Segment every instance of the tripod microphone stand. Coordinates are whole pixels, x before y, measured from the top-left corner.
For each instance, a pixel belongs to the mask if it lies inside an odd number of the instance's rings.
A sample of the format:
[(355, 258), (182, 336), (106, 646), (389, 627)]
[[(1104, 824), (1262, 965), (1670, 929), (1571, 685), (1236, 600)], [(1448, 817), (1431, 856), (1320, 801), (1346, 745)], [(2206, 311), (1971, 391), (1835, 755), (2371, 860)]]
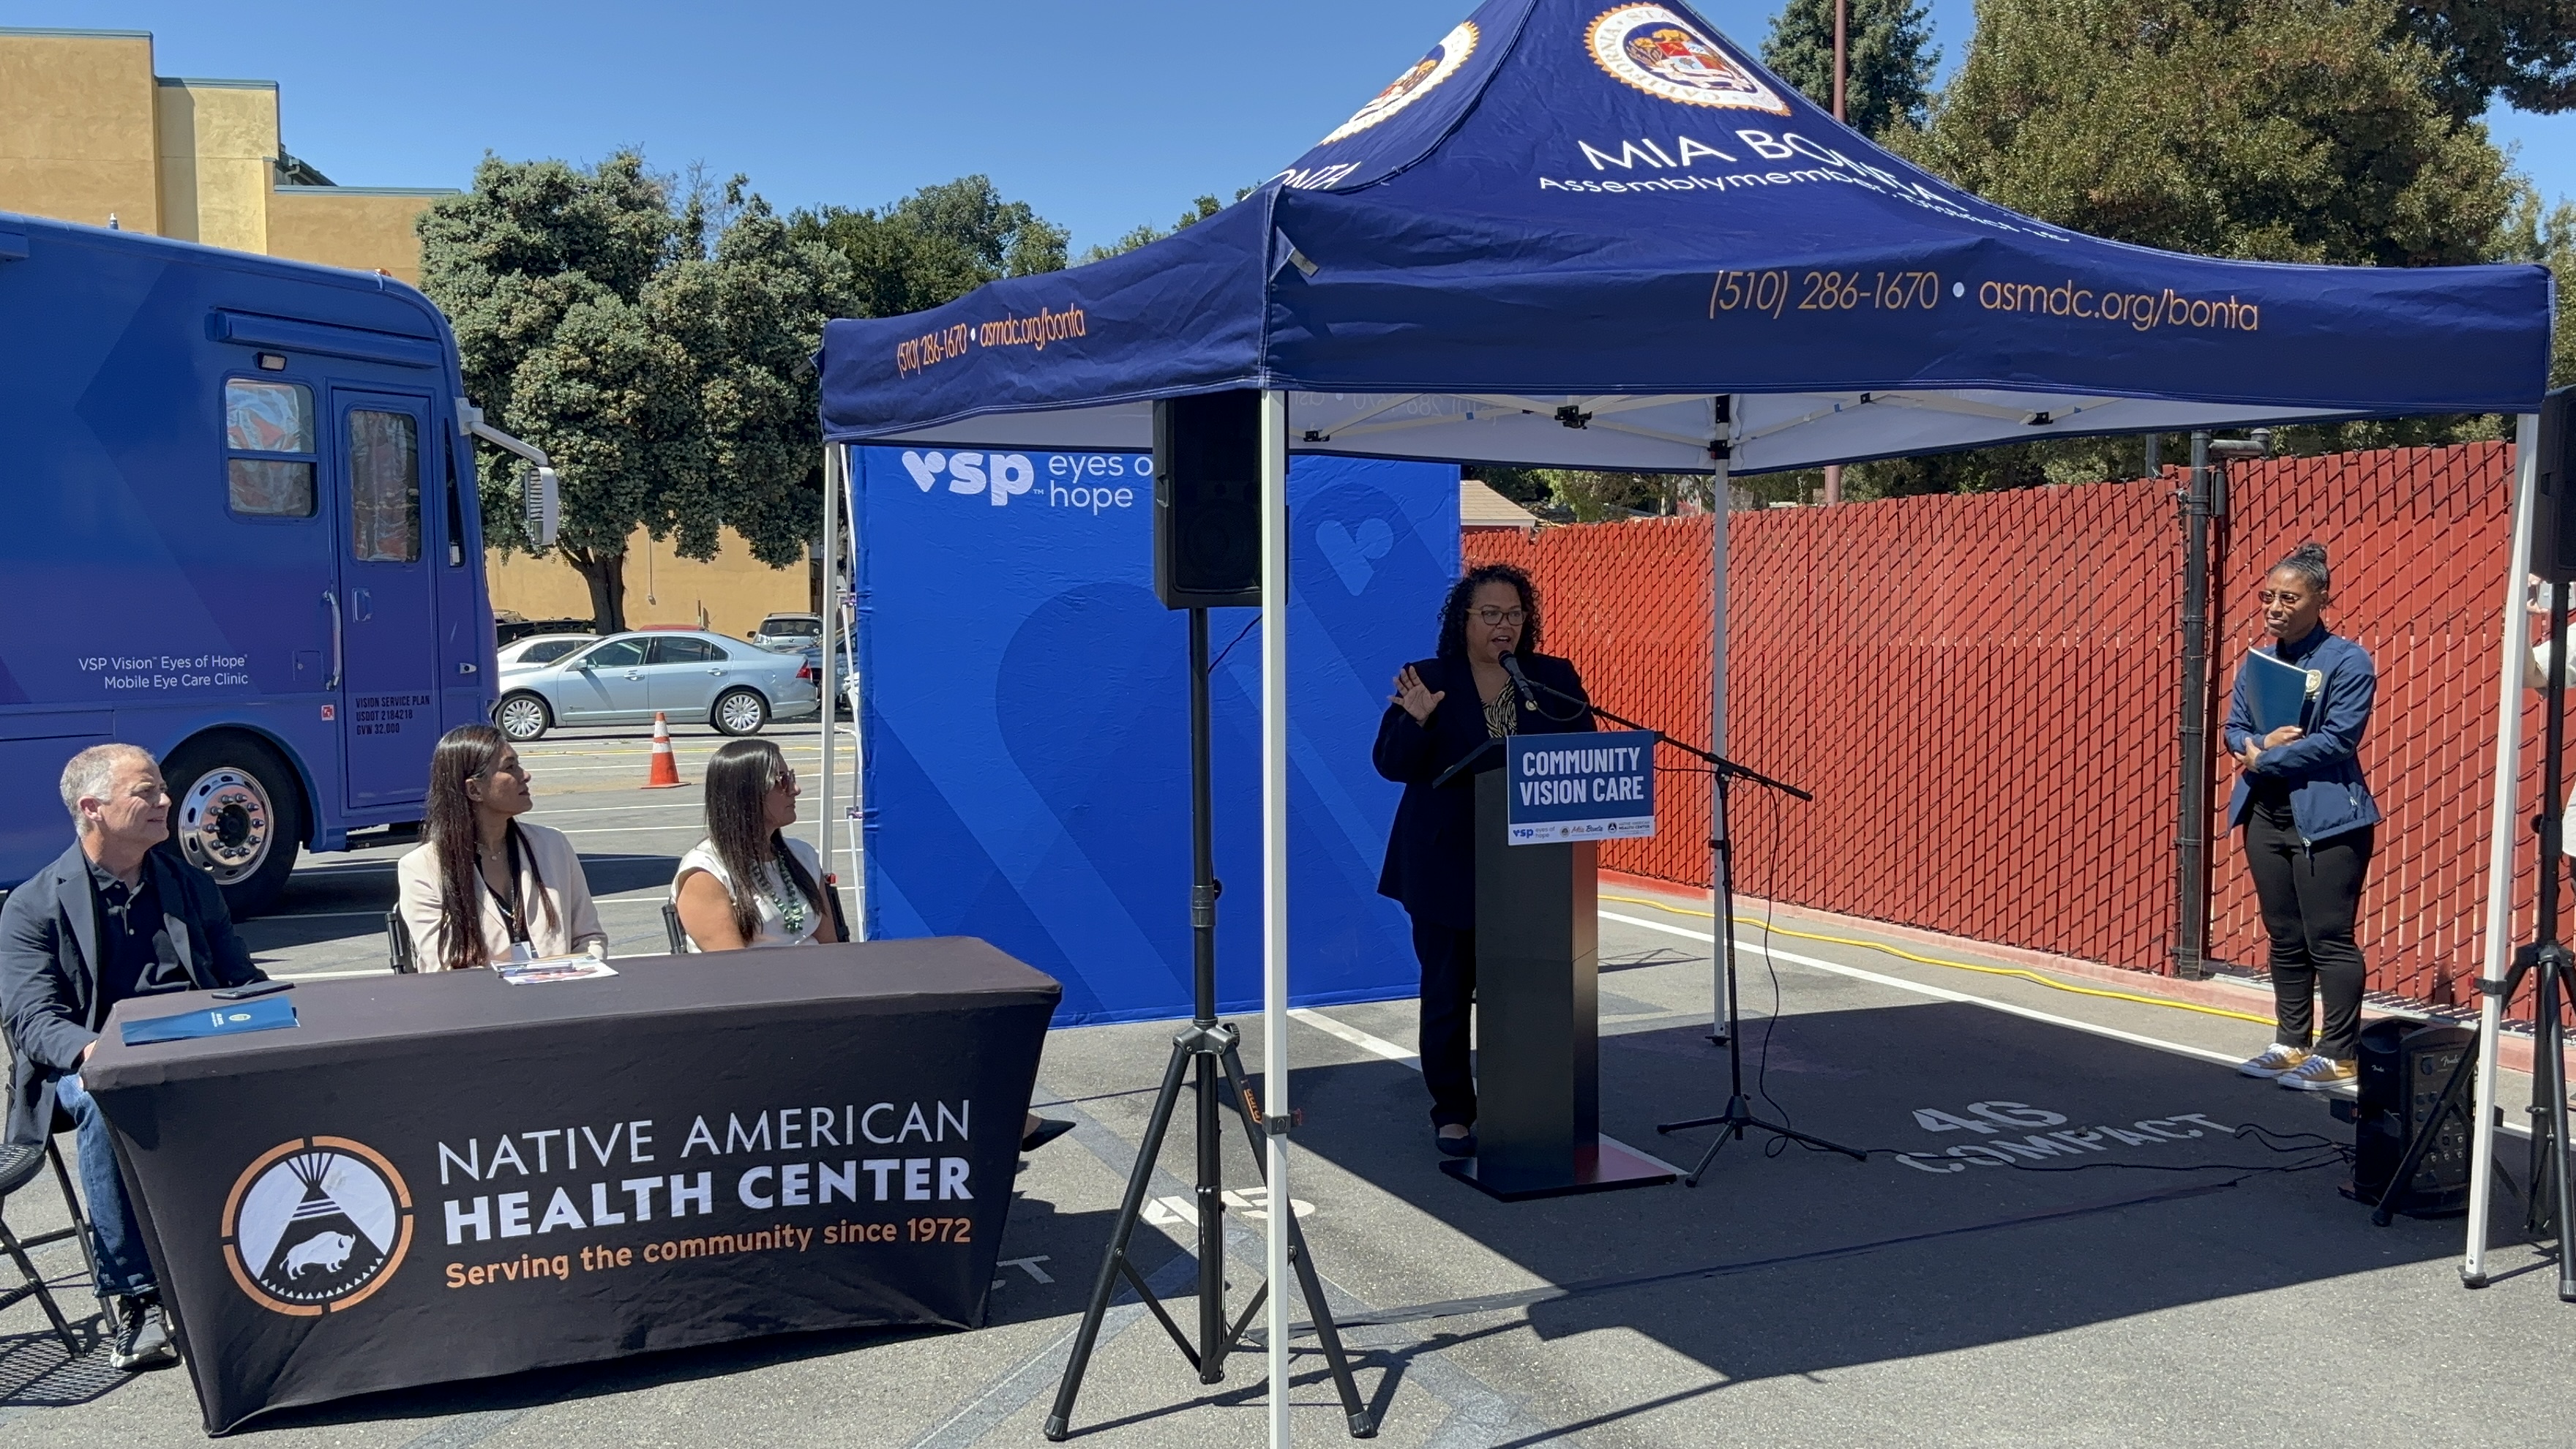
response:
[[(1266, 1176), (1266, 1145), (1260, 1109), (1239, 1058), (1239, 1030), (1216, 1019), (1216, 901), (1221, 888), (1213, 873), (1207, 610), (1188, 609), (1193, 882), (1191, 895), (1194, 1007), (1191, 1023), (1178, 1033), (1111, 1234), (1110, 1243), (1042, 1433), (1051, 1442), (1067, 1438), (1073, 1406), (1120, 1278), (1132, 1286), (1206, 1385), (1223, 1381), (1225, 1361), (1277, 1285), (1264, 1283), (1230, 1325), (1225, 1312), (1221, 1113), (1228, 1105), (1240, 1120), (1258, 1173)], [(1193, 1345), (1132, 1261), (1130, 1247), (1169, 1128), (1193, 1065), (1198, 1342)], [(1273, 1198), (1265, 1209), (1287, 1225), (1290, 1260), (1327, 1361), (1352, 1438), (1371, 1437), (1375, 1426), (1362, 1403), (1320, 1283), (1290, 1204)]]
[(1865, 1162), (1862, 1151), (1761, 1118), (1754, 1113), (1744, 1090), (1739, 1002), (1736, 986), (1736, 956), (1732, 935), (1733, 910), (1731, 832), (1728, 825), (1729, 781), (1739, 779), (1809, 802), (1813, 793), (1740, 765), (1717, 754), (1516, 673), (1515, 681), (1578, 705), (1616, 724), (1653, 735), (1657, 740), (1707, 763), (1715, 781), (1712, 846), (1716, 868), (1717, 917), (1713, 934), (1718, 965), (1724, 974), (1726, 1011), (1724, 1042), (1729, 1050), (1733, 1089), (1725, 1109), (1718, 1115), (1659, 1124), (1659, 1134), (1716, 1124), (1725, 1128), (1684, 1180), (1694, 1189), (1727, 1140), (1740, 1139), (1749, 1127)]
[[(2552, 634), (2544, 680), (2544, 749), (2542, 810), (2535, 823), (2540, 853), (2535, 941), (2518, 949), (2503, 981), (2480, 978), (2476, 986), (2496, 999), (2500, 1016), (2527, 975), (2535, 982), (2529, 1190), (2526, 1197), (2526, 1234), (2556, 1236), (2560, 1300), (2576, 1303), (2576, 1179), (2570, 1179), (2568, 1088), (2564, 1070), (2562, 1010), (2576, 987), (2576, 955), (2560, 937), (2560, 890), (2564, 853), (2564, 709), (2570, 603), (2570, 583), (2563, 579), (2550, 582)], [(2470, 1111), (2464, 1092), (2478, 1053), (2465, 1053), (2455, 1067), (2385, 1189), (2372, 1217), (2375, 1224), (2387, 1226), (2448, 1113)], [(2470, 1288), (2487, 1286), (2484, 1276), (2463, 1279)]]

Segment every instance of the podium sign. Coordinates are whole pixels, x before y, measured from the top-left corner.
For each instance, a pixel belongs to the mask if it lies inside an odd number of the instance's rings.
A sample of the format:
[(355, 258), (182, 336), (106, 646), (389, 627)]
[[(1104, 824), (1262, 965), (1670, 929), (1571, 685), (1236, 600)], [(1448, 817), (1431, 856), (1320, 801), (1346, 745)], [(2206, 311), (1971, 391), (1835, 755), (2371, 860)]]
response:
[(1507, 818), (1505, 840), (1514, 846), (1654, 836), (1654, 734), (1647, 731), (1614, 732), (1512, 736), (1506, 743)]

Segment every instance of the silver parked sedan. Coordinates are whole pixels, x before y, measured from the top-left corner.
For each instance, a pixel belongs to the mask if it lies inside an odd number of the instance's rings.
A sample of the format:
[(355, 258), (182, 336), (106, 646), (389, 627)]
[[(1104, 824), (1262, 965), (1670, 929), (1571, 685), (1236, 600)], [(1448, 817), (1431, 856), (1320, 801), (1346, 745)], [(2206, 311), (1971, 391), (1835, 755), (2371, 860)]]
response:
[(649, 723), (657, 711), (677, 720), (703, 719), (723, 733), (738, 736), (758, 733), (771, 719), (811, 718), (818, 709), (818, 683), (803, 657), (774, 653), (706, 631), (652, 629), (612, 635), (551, 663), (501, 665), (495, 723), (514, 741), (535, 740), (553, 726)]

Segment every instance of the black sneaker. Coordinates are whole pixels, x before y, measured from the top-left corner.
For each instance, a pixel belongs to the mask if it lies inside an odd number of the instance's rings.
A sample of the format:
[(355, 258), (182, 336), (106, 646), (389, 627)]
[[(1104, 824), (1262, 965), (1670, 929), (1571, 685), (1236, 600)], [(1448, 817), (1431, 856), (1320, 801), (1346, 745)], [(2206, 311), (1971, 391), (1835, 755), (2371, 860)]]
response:
[(170, 1339), (166, 1321), (156, 1297), (120, 1296), (114, 1300), (113, 1338), (109, 1364), (118, 1371), (132, 1372), (177, 1360), (176, 1351)]

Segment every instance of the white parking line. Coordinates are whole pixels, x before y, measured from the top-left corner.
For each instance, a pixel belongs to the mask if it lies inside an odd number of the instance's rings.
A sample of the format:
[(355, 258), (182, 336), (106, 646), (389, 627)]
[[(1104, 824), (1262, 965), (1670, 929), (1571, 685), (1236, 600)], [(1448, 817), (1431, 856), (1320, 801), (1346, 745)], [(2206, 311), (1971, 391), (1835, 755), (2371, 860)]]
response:
[[(2238, 1056), (2139, 1034), (1979, 996), (1768, 947), (1738, 935), (1737, 949), (1765, 954), (1771, 959), (1861, 980), (1934, 999), (1975, 1006), (2204, 1061), (2233, 1066), (2240, 1060)], [(1713, 934), (1603, 910), (1600, 918), (1713, 945)]]
[[(1292, 1018), (1367, 1052), (1417, 1071), (1421, 1070), (1418, 1054), (1316, 1010), (1292, 1008), (1288, 1014)], [(1679, 1177), (1683, 1170), (1651, 1154), (1605, 1134), (1600, 1134), (1600, 1140)]]

